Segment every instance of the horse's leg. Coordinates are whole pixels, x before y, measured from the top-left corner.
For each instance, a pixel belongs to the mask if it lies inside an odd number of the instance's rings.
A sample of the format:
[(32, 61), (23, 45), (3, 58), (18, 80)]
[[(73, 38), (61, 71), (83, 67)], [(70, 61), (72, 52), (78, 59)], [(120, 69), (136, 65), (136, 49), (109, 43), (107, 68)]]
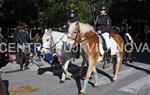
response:
[(92, 68), (94, 68), (93, 71), (94, 84), (94, 86), (98, 86), (98, 75), (96, 69), (96, 65)]
[(71, 77), (72, 74), (68, 72), (68, 68), (70, 61), (71, 60), (67, 60), (64, 64), (62, 68), (63, 68), (63, 70), (62, 77), (60, 82), (63, 83), (65, 81), (66, 77)]
[(82, 61), (80, 70), (78, 76), (81, 76), (85, 65), (86, 63), (88, 68), (88, 62), (85, 56), (84, 55), (83, 53), (82, 55), (83, 61)]
[(64, 68), (65, 73), (67, 78), (69, 78), (73, 75), (68, 71), (69, 64), (71, 61), (72, 60), (68, 60), (65, 65)]
[[(116, 66), (117, 61), (116, 61), (118, 59), (114, 58), (113, 54), (112, 56), (111, 59), (112, 57), (113, 69), (113, 75), (115, 75), (116, 70), (115, 72), (116, 68), (115, 70)], [(115, 59), (116, 59), (116, 60), (115, 60)]]
[(82, 93), (85, 94), (85, 91), (87, 87), (89, 79), (93, 71), (94, 67), (96, 64), (96, 60), (92, 59), (94, 58), (89, 58), (89, 64), (88, 68), (85, 79), (83, 85), (83, 86), (80, 92), (82, 95)]
[(117, 80), (119, 71), (121, 67), (121, 65), (123, 61), (123, 52), (118, 52), (117, 58), (117, 62), (115, 68), (115, 69), (114, 73), (115, 71), (113, 81)]
[[(130, 63), (132, 63), (132, 51), (128, 53), (128, 58)], [(130, 50), (131, 50), (131, 49), (130, 48)]]
[(79, 73), (77, 75), (79, 78), (81, 76), (86, 62), (85, 63), (85, 59), (84, 58), (81, 64), (81, 67)]

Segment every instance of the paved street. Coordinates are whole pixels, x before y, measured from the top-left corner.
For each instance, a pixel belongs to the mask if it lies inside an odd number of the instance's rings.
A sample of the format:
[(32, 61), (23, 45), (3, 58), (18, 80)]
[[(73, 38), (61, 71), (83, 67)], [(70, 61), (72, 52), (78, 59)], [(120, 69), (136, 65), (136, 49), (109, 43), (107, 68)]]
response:
[[(39, 69), (36, 65), (32, 64), (30, 64), (30, 69), (25, 71), (17, 71), (18, 68), (19, 70), (19, 65), (15, 63), (10, 63), (5, 67), (1, 69), (2, 75), (1, 73), (1, 77), (3, 80), (4, 84), (8, 86), (9, 95), (78, 95), (78, 92), (81, 87), (83, 82), (83, 78), (80, 79), (75, 77), (66, 80), (64, 84), (60, 84), (61, 67), (58, 65), (52, 68), (49, 68), (49, 66), (47, 63), (43, 63), (44, 65)], [(112, 83), (110, 77), (111, 79), (112, 71), (112, 66), (108, 67), (103, 71), (101, 67), (103, 66), (99, 63), (97, 64), (97, 68), (99, 80), (99, 87), (93, 87), (92, 84), (93, 83), (92, 78), (90, 81), (87, 90), (87, 95), (149, 95), (150, 93), (150, 62), (148, 57), (144, 57), (148, 55), (142, 54), (144, 55), (140, 55), (141, 59), (139, 59), (139, 55), (136, 56), (134, 62), (126, 65), (123, 65), (121, 72), (119, 74), (119, 80), (115, 82)], [(75, 65), (71, 64), (69, 67), (69, 71), (70, 71), (74, 74), (79, 71), (80, 61), (82, 60), (77, 60)]]

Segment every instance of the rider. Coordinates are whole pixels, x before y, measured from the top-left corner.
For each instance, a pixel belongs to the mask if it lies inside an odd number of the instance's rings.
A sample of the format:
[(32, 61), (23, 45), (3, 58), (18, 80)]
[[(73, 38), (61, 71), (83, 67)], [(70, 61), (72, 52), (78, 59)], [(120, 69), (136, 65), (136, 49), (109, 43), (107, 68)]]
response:
[(128, 22), (126, 18), (124, 18), (122, 22), (122, 30), (123, 34), (128, 33), (129, 27)]
[(122, 22), (122, 29), (121, 27), (122, 34), (124, 37), (125, 42), (128, 43), (126, 42), (131, 42), (131, 37), (129, 33), (129, 26), (128, 21), (125, 17)]
[(70, 9), (69, 18), (68, 19), (68, 23), (72, 23), (78, 20), (77, 14), (75, 10), (74, 9)]
[(109, 54), (107, 53), (111, 53), (107, 51), (110, 49), (110, 40), (109, 42), (110, 38), (109, 31), (110, 31), (111, 25), (111, 20), (109, 16), (107, 15), (108, 9), (107, 10), (106, 6), (101, 6), (99, 12), (99, 14), (96, 18), (96, 23), (97, 33), (103, 38), (105, 39), (102, 41), (106, 42), (105, 46), (103, 43), (103, 47), (105, 52), (105, 54), (111, 55)]
[(74, 9), (70, 9), (68, 15), (68, 19), (67, 24), (64, 25), (62, 29), (63, 32), (68, 32), (69, 24), (74, 22), (78, 20), (78, 18), (75, 10)]

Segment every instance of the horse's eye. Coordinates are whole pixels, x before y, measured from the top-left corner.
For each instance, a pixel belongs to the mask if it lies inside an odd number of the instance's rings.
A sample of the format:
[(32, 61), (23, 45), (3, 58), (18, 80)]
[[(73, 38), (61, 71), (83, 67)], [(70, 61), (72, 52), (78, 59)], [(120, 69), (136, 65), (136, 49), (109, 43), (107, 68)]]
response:
[(75, 35), (77, 32), (74, 32)]
[(45, 41), (49, 41), (49, 39), (48, 39)]

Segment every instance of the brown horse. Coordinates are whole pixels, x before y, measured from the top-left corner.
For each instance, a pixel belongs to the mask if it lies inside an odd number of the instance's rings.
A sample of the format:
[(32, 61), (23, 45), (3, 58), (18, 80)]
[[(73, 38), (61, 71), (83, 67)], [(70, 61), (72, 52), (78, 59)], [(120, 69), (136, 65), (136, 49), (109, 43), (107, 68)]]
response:
[[(84, 82), (83, 86), (80, 92), (80, 94), (85, 94), (85, 91), (87, 87), (89, 79), (92, 73), (94, 76), (94, 85), (97, 86), (98, 84), (98, 77), (96, 69), (96, 63), (103, 60), (103, 56), (100, 52), (100, 46), (101, 46), (99, 42), (99, 38), (95, 31), (94, 30), (91, 26), (87, 24), (81, 23), (77, 21), (77, 22), (70, 24), (68, 31), (68, 44), (72, 47), (77, 43), (81, 43), (82, 47), (86, 53), (86, 54), (88, 61), (89, 65), (88, 68)], [(114, 63), (114, 76), (113, 81), (116, 80), (117, 80), (118, 74), (119, 71), (123, 60), (124, 46), (124, 42), (122, 38), (122, 37), (117, 34), (113, 33), (111, 33), (111, 40), (113, 44), (112, 44), (112, 48), (114, 48), (113, 46), (115, 46), (116, 51), (111, 50), (111, 55), (116, 55), (117, 57), (117, 63)]]

